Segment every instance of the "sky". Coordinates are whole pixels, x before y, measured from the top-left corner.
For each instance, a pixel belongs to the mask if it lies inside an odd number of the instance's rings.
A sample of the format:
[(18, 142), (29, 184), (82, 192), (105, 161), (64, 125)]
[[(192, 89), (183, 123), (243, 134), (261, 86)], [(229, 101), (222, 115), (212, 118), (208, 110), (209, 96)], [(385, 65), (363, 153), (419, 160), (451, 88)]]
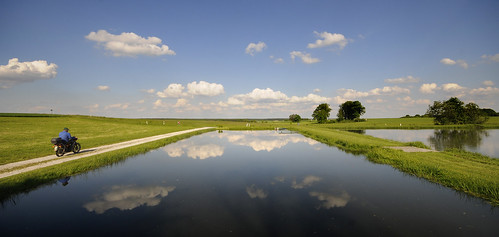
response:
[(0, 1), (0, 112), (54, 113), (133, 118), (286, 118), (292, 113), (308, 119), (319, 103), (329, 103), (332, 109), (331, 118), (336, 117), (339, 105), (346, 101), (360, 101), (366, 108), (365, 118), (386, 118), (425, 113), (430, 104), (453, 97), (499, 111), (499, 1), (474, 0), (430, 1), (282, 0), (200, 1), (24, 1)]

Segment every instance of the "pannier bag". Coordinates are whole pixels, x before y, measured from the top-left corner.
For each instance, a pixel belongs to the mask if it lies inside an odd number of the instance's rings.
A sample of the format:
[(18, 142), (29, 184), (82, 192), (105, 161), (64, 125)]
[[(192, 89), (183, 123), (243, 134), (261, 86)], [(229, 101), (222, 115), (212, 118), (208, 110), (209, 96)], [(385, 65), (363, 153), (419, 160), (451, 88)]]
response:
[(62, 143), (62, 139), (59, 137), (55, 138), (53, 138), (51, 139), (51, 143), (55, 145), (55, 144)]

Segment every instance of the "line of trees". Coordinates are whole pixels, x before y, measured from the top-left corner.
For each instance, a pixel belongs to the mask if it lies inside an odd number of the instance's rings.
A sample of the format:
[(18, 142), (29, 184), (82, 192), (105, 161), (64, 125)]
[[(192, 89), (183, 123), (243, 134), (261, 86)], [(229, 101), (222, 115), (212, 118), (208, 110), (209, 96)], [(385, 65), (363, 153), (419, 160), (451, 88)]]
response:
[[(358, 101), (347, 101), (340, 105), (337, 115), (337, 121), (360, 119), (358, 118), (365, 113), (365, 107)], [(318, 105), (314, 111), (312, 115), (313, 119), (320, 123), (326, 123), (330, 115), (331, 109), (328, 103), (323, 103)]]
[(481, 124), (487, 121), (488, 118), (479, 107), (476, 103), (469, 103), (465, 105), (463, 102), (456, 97), (452, 97), (446, 101), (434, 101), (433, 105), (430, 105), (427, 111), (427, 115), (434, 118), (434, 123), (437, 125), (460, 124)]
[[(438, 125), (457, 124), (481, 124), (487, 121), (489, 116), (498, 116), (499, 114), (491, 109), (481, 109), (476, 103), (470, 103), (466, 104), (456, 97), (452, 97), (448, 100), (444, 101), (434, 101), (433, 105), (430, 105), (425, 115), (421, 116), (417, 115), (413, 117), (431, 117), (434, 118), (434, 123)], [(338, 106), (337, 121), (350, 120), (358, 120), (366, 111), (365, 107), (358, 101), (347, 101)], [(323, 123), (327, 122), (332, 109), (330, 107), (328, 103), (322, 103), (317, 106), (312, 115), (313, 119), (319, 123)], [(288, 117), (293, 122), (298, 122), (302, 119), (298, 114), (293, 114)], [(409, 118), (413, 116), (407, 115), (404, 117)]]

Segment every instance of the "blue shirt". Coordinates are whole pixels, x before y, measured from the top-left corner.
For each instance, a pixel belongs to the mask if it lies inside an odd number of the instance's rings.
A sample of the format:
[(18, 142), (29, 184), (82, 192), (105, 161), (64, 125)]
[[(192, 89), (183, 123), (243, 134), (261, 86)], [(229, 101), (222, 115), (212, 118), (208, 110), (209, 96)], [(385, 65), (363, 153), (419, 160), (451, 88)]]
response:
[(63, 140), (67, 142), (69, 142), (69, 141), (71, 138), (71, 134), (68, 132), (64, 130), (63, 131), (59, 133), (59, 137)]

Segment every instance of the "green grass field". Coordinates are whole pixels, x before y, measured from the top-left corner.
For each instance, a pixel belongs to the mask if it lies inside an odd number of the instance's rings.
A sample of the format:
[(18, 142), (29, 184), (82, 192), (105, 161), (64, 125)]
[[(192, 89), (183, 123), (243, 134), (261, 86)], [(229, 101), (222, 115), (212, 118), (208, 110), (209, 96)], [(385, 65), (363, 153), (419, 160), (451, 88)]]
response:
[[(17, 117), (11, 116), (0, 116), (0, 155), (0, 165), (13, 162), (54, 154), (50, 140), (54, 137), (58, 137), (59, 132), (65, 127), (69, 128), (72, 135), (78, 137), (83, 149), (89, 148), (161, 134), (194, 128), (208, 126), (227, 126), (242, 127), (245, 123), (241, 121), (194, 120), (166, 120), (140, 119), (124, 119), (82, 116), (21, 116)], [(176, 123), (180, 121), (180, 126)]]
[[(318, 124), (311, 121), (303, 121), (298, 125), (285, 120), (172, 120), (150, 119), (124, 119), (84, 116), (4, 114), (0, 114), (0, 164), (8, 163), (53, 154), (50, 138), (57, 137), (63, 127), (69, 127), (71, 134), (78, 137), (83, 149), (176, 131), (208, 126), (223, 129), (235, 130), (287, 128), (326, 144), (338, 147), (347, 152), (364, 155), (372, 162), (390, 165), (402, 171), (490, 201), (494, 205), (499, 205), (499, 160), (473, 153), (456, 150), (434, 153), (407, 153), (383, 147), (406, 145), (410, 146), (425, 147), (421, 142), (404, 143), (343, 131), (336, 129), (405, 129), (428, 128), (471, 128), (467, 125), (438, 127), (428, 118), (369, 119), (364, 122), (336, 123)], [(0, 180), (0, 193), (8, 195), (29, 190), (60, 177), (81, 173), (121, 161), (132, 155), (142, 153), (189, 136), (194, 134), (187, 135), (120, 150), (34, 171)], [(481, 128), (499, 128), (499, 118), (493, 117)], [(248, 122), (251, 127), (245, 127)]]

